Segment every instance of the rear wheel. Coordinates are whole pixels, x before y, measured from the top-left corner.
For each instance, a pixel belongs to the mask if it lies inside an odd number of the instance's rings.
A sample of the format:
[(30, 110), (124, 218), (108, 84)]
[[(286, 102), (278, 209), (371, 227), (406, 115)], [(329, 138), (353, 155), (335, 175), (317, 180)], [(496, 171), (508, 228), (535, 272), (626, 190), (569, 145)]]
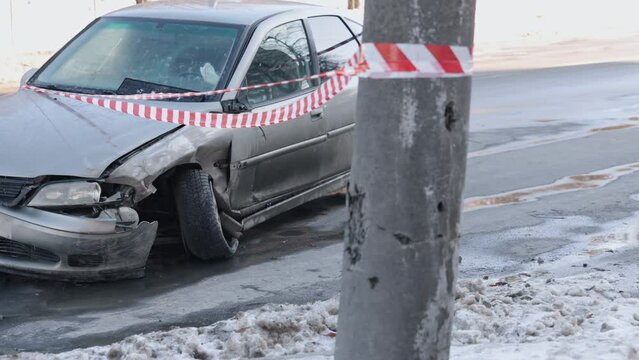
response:
[(226, 239), (222, 229), (211, 178), (206, 172), (198, 169), (181, 169), (174, 175), (174, 192), (183, 243), (188, 252), (195, 257), (202, 260), (223, 259), (232, 257), (238, 248), (238, 239)]

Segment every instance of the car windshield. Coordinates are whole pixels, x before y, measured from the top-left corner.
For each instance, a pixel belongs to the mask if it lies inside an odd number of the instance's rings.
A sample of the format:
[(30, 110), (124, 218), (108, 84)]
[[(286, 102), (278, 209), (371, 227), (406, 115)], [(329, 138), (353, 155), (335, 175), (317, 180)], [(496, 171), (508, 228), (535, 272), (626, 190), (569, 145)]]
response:
[(60, 90), (98, 94), (133, 94), (159, 92), (205, 91), (217, 89), (228, 70), (231, 56), (237, 44), (242, 29), (240, 26), (160, 20), (113, 18), (104, 18), (99, 20), (79, 36), (54, 58), (30, 83), (33, 85)]

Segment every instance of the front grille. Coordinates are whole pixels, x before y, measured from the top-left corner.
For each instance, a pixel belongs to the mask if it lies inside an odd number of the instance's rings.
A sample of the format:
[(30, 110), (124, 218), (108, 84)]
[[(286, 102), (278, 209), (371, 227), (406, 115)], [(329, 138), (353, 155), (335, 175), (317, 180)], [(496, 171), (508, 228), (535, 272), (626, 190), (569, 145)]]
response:
[(29, 245), (12, 240), (0, 237), (0, 256), (8, 257), (20, 260), (24, 260), (37, 261), (51, 263), (56, 263), (60, 261), (60, 257), (48, 250)]
[(101, 255), (81, 254), (73, 254), (68, 256), (68, 265), (72, 267), (81, 267), (88, 268), (100, 266), (104, 263), (104, 259)]
[(11, 206), (15, 205), (20, 201), (22, 196), (26, 193), (30, 186), (34, 183), (32, 179), (2, 177), (1, 177), (0, 178), (0, 204), (7, 206)]

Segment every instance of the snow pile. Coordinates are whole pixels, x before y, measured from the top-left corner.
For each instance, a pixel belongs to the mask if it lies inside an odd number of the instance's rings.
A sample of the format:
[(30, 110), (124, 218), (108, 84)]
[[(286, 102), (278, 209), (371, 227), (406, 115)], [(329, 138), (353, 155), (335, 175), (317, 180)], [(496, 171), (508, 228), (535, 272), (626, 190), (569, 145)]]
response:
[(547, 274), (520, 274), (495, 281), (474, 280), (461, 282), (458, 291), (457, 307), (453, 337), (453, 358), (465, 359), (480, 358), (508, 359), (521, 357), (545, 359), (639, 359), (639, 300), (620, 289), (619, 284), (625, 280), (622, 272), (605, 271), (555, 279)]
[[(306, 359), (323, 360), (322, 354), (330, 355), (333, 351), (338, 309), (338, 301), (336, 299), (304, 305), (267, 305), (255, 310), (244, 312), (229, 320), (221, 321), (210, 326), (198, 328), (178, 328), (165, 332), (155, 332), (143, 335), (134, 335), (114, 345), (75, 350), (57, 355), (48, 354), (24, 353), (8, 357), (8, 359), (42, 360), (51, 359), (62, 360), (83, 359), (87, 360), (98, 359), (117, 359), (138, 360), (154, 358), (161, 359), (230, 359), (276, 357), (283, 359)], [(312, 357), (298, 357), (302, 354), (317, 354)]]
[[(452, 359), (520, 359), (524, 356), (529, 359), (639, 359), (639, 299), (622, 289), (635, 282), (633, 269), (619, 268), (615, 272), (594, 270), (580, 275), (556, 278), (548, 273), (522, 273), (496, 280), (478, 279), (460, 281), (457, 292), (457, 306), (454, 325)], [(234, 318), (201, 328), (180, 328), (169, 331), (133, 336), (111, 346), (81, 349), (57, 355), (28, 353), (19, 354), (8, 359), (38, 360), (97, 359), (231, 359), (248, 358), (330, 360), (334, 348), (337, 321), (338, 299), (332, 299), (305, 305), (267, 305), (261, 308), (241, 313)]]

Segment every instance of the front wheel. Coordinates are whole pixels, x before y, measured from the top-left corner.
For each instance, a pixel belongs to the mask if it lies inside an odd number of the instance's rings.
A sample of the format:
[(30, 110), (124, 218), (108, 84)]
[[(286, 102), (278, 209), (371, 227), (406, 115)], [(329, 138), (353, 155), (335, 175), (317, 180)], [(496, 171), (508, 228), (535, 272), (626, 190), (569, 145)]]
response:
[(225, 259), (233, 256), (238, 249), (238, 239), (227, 240), (222, 229), (211, 178), (206, 172), (198, 169), (181, 169), (175, 175), (173, 181), (173, 188), (183, 242), (187, 251), (195, 257), (202, 260)]

